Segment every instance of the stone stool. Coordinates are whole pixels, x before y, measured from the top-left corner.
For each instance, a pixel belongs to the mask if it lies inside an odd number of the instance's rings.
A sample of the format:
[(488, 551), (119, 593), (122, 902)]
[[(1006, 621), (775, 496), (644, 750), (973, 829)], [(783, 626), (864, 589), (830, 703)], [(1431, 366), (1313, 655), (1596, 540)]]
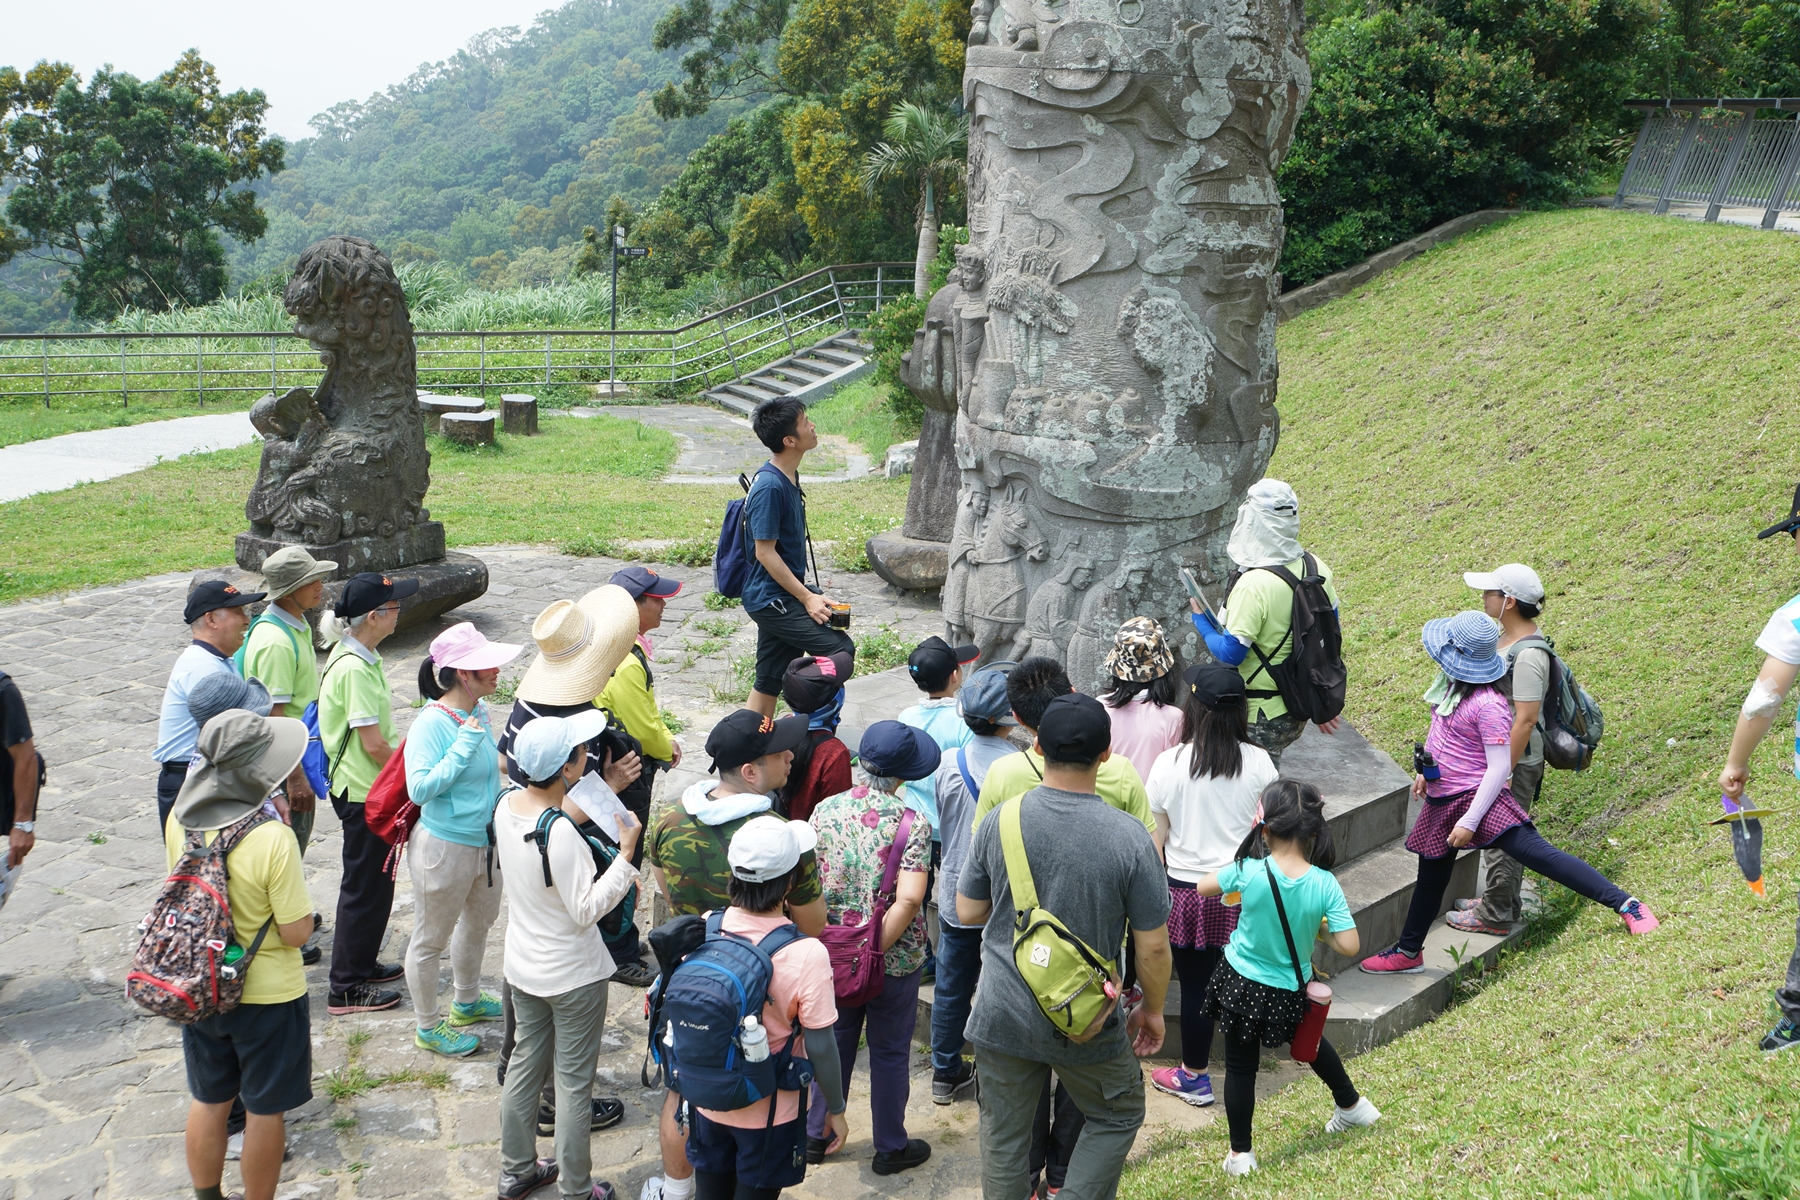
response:
[(485, 401), (477, 397), (425, 394), (421, 394), (417, 400), (429, 431), (442, 433), (441, 418), (446, 414), (452, 413), (467, 414), (478, 414), (485, 410)]
[(534, 396), (527, 394), (504, 394), (502, 398), (503, 428), (510, 435), (533, 436), (538, 433), (538, 402)]
[(470, 413), (456, 412), (443, 413), (440, 419), (441, 432), (448, 440), (466, 445), (494, 444), (497, 413), (490, 412)]

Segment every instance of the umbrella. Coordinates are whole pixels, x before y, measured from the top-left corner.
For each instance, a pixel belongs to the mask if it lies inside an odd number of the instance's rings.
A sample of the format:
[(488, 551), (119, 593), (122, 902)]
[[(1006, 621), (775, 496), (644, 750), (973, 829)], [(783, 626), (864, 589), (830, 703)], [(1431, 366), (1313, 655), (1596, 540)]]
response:
[(1760, 817), (1770, 814), (1774, 810), (1746, 807), (1722, 794), (1721, 799), (1726, 814), (1710, 823), (1716, 825), (1730, 823), (1732, 831), (1732, 842), (1734, 855), (1742, 873), (1752, 891), (1760, 897), (1766, 895), (1761, 861), (1763, 833)]

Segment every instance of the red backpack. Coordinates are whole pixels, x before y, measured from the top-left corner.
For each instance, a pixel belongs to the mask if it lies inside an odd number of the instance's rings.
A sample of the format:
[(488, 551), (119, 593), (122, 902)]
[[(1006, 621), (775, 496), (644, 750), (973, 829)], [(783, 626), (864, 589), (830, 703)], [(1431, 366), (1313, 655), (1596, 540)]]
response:
[(128, 998), (153, 1013), (187, 1025), (232, 1010), (240, 1003), (248, 970), (272, 924), (272, 915), (240, 957), (227, 959), (238, 944), (229, 906), (227, 856), (253, 829), (275, 819), (260, 807), (220, 832), (210, 847), (204, 844), (204, 831), (188, 831), (185, 850), (166, 880), (150, 912), (138, 928), (142, 936), (126, 980)]
[[(411, 798), (408, 790), (404, 757), (405, 738), (401, 740), (371, 785), (364, 806), (365, 827), (393, 849), (384, 865), (384, 871), (396, 879), (401, 855), (422, 811)], [(438, 702), (433, 702), (426, 707), (439, 708), (460, 722), (453, 709)]]

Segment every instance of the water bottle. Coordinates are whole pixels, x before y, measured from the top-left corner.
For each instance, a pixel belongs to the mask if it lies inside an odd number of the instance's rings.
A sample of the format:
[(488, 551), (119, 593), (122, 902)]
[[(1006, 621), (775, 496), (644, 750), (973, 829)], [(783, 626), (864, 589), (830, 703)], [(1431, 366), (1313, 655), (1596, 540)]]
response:
[(752, 1015), (744, 1018), (739, 1044), (743, 1051), (746, 1062), (757, 1063), (767, 1060), (769, 1056), (768, 1037), (756, 1016)]
[(1424, 747), (1421, 743), (1415, 743), (1414, 765), (1416, 773), (1420, 775), (1428, 782), (1437, 782), (1441, 777), (1441, 770), (1434, 758)]

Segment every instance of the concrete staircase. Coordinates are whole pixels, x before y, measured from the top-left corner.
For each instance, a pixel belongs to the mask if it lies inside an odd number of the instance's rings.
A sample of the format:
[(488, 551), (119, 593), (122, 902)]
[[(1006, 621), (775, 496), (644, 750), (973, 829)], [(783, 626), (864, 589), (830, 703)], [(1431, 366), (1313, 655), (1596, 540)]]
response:
[(706, 390), (703, 397), (748, 418), (763, 401), (790, 395), (810, 404), (832, 393), (839, 386), (861, 377), (873, 367), (871, 346), (857, 329), (826, 337), (807, 348), (729, 382)]

